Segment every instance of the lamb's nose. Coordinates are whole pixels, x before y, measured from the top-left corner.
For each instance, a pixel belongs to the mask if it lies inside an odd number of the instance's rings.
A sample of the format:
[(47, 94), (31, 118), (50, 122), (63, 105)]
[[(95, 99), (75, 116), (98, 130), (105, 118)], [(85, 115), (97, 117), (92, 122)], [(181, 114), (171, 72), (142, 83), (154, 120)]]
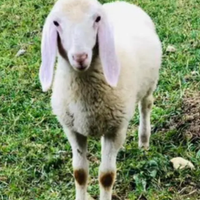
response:
[(79, 63), (83, 63), (87, 58), (89, 56), (85, 53), (80, 53), (82, 54), (74, 54), (73, 57), (74, 60)]

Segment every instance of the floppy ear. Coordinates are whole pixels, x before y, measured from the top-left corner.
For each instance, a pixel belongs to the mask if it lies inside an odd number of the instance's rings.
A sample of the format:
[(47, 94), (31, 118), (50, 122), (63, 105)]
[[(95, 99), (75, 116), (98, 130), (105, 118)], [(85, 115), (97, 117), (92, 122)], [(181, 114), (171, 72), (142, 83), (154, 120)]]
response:
[(117, 57), (115, 49), (114, 39), (113, 30), (105, 15), (105, 17), (100, 21), (99, 25), (98, 34), (99, 49), (100, 57), (102, 63), (104, 75), (108, 84), (114, 87), (115, 85), (116, 87), (118, 82), (120, 71), (120, 67)]
[(52, 19), (50, 16), (48, 16), (45, 22), (43, 29), (42, 37), (41, 50), (42, 62), (40, 67), (39, 76), (42, 87), (42, 89), (45, 93), (50, 88), (52, 83), (53, 77), (54, 66), (57, 52), (57, 31)]

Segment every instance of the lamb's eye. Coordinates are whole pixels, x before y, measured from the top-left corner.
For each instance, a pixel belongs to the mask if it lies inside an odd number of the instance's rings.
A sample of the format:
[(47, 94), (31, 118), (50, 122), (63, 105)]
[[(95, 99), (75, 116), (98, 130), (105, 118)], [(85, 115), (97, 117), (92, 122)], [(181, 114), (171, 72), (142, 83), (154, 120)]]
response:
[(102, 17), (98, 16), (95, 21), (97, 23), (102, 19), (100, 18)]
[(59, 25), (60, 24), (56, 21), (53, 21), (54, 25), (58, 27)]

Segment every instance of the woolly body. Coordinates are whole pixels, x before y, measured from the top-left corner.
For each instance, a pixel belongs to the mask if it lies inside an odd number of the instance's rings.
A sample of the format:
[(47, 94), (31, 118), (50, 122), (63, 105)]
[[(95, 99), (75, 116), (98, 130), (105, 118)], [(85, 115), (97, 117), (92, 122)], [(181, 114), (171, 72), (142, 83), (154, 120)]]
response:
[[(161, 46), (158, 38), (155, 32), (154, 26), (151, 20), (146, 13), (142, 11), (139, 7), (122, 2), (116, 2), (114, 3), (108, 3), (103, 5), (107, 15), (114, 28), (114, 35), (116, 48), (121, 67), (120, 77), (117, 87), (113, 88), (108, 85), (104, 77), (99, 56), (94, 60), (88, 71), (83, 74), (74, 71), (66, 61), (60, 55), (58, 59), (58, 63), (53, 86), (52, 104), (53, 112), (57, 115), (59, 120), (62, 125), (66, 125), (72, 130), (86, 136), (90, 135), (95, 136), (100, 136), (104, 134), (113, 134), (114, 130), (121, 128), (124, 124), (126, 125), (134, 114), (135, 104), (144, 97), (153, 92), (156, 86), (158, 78), (158, 74), (161, 60)], [(83, 11), (79, 9), (79, 13), (73, 13), (81, 18), (82, 12)]]

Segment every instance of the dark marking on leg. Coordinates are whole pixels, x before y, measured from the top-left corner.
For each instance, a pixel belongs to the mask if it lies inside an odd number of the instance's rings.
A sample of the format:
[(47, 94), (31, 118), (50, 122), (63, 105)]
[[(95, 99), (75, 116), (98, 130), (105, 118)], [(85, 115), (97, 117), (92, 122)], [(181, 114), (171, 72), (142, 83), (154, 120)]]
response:
[(152, 105), (152, 102), (150, 102), (147, 104), (147, 108), (150, 109), (151, 109)]
[(148, 136), (144, 134), (140, 136), (141, 138), (142, 143), (146, 143), (148, 141), (147, 137)]
[(81, 169), (77, 170), (74, 171), (74, 176), (76, 180), (79, 185), (85, 185), (87, 181), (87, 172), (86, 174), (85, 170)]
[(78, 144), (81, 148), (82, 149), (86, 149), (87, 147), (87, 137), (84, 136), (76, 132), (75, 135), (76, 133), (76, 139)]
[(82, 150), (81, 152), (78, 148), (77, 151), (81, 156), (82, 154)]
[(109, 188), (113, 185), (114, 181), (115, 173), (113, 172), (110, 172), (106, 173), (102, 173), (100, 176), (100, 182), (104, 188)]

